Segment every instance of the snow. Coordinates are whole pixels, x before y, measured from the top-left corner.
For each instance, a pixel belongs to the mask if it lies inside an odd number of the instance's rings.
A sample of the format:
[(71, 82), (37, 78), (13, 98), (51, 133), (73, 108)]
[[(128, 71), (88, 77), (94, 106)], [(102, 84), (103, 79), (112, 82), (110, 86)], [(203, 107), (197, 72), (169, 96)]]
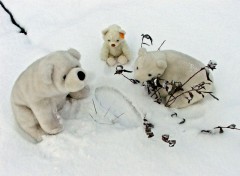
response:
[[(217, 126), (227, 126), (234, 123), (236, 127), (240, 127), (239, 112), (240, 104), (239, 59), (240, 41), (239, 37), (240, 25), (240, 2), (236, 0), (194, 0), (172, 1), (160, 0), (146, 1), (140, 0), (126, 1), (94, 0), (90, 1), (84, 0), (41, 1), (33, 0), (3, 0), (4, 4), (13, 14), (15, 18), (28, 32), (27, 36), (18, 33), (18, 29), (11, 23), (8, 15), (0, 7), (0, 51), (1, 55), (0, 74), (1, 79), (0, 93), (0, 175), (4, 176), (78, 175), (85, 176), (128, 175), (135, 176), (180, 175), (186, 176), (199, 175), (228, 175), (235, 176), (240, 174), (239, 160), (240, 156), (240, 134), (238, 130), (225, 129), (223, 134), (200, 134), (201, 129), (210, 130)], [(161, 49), (174, 49), (189, 54), (207, 64), (210, 59), (218, 63), (217, 68), (213, 73), (215, 84), (215, 94), (221, 101), (208, 97), (203, 101), (188, 108), (179, 110), (169, 109), (155, 103), (140, 85), (134, 85), (122, 76), (114, 75), (115, 68), (109, 68), (100, 60), (99, 55), (102, 42), (101, 30), (113, 23), (119, 24), (127, 31), (126, 39), (133, 53), (134, 59), (125, 69), (132, 70), (132, 66), (141, 42), (141, 34), (150, 34), (153, 39), (153, 46), (147, 47), (148, 50), (156, 50), (165, 39), (166, 41)], [(65, 50), (73, 46), (80, 51), (82, 56), (81, 62), (83, 67), (88, 71), (88, 79), (91, 90), (90, 96), (84, 100), (67, 103), (61, 114), (65, 128), (62, 133), (52, 136), (46, 136), (41, 143), (35, 144), (26, 139), (16, 124), (10, 105), (10, 95), (12, 86), (19, 75), (25, 68), (38, 58), (56, 50)], [(148, 139), (142, 124), (144, 113), (149, 121), (155, 125), (153, 138)], [(160, 139), (163, 134), (170, 134), (170, 140), (176, 140), (176, 145), (171, 148)], [(95, 102), (99, 114), (95, 113), (92, 100)], [(180, 118), (185, 118), (186, 122), (179, 126)], [(115, 120), (115, 114), (126, 113)], [(178, 117), (171, 117), (172, 112), (177, 112)], [(132, 78), (132, 73), (126, 75)]]

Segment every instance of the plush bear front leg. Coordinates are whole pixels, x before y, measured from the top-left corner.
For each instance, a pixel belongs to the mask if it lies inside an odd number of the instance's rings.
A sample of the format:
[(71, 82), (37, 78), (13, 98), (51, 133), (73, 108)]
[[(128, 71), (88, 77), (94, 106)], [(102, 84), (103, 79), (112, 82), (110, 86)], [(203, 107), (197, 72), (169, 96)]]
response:
[(88, 85), (86, 86), (81, 90), (77, 92), (73, 92), (69, 93), (69, 96), (74, 99), (80, 99), (85, 98), (89, 95), (90, 91), (90, 87)]
[(57, 109), (56, 105), (53, 105), (50, 99), (46, 99), (48, 100), (43, 100), (37, 103), (32, 106), (32, 109), (41, 127), (46, 133), (51, 134), (56, 134), (62, 131), (63, 130), (63, 126), (60, 122), (60, 118), (58, 114), (57, 113)]
[(128, 61), (128, 60), (124, 55), (120, 55), (118, 58), (118, 62), (122, 65), (126, 64)]
[(109, 57), (107, 60), (107, 64), (110, 66), (114, 66), (116, 63), (117, 62), (115, 58), (113, 57)]

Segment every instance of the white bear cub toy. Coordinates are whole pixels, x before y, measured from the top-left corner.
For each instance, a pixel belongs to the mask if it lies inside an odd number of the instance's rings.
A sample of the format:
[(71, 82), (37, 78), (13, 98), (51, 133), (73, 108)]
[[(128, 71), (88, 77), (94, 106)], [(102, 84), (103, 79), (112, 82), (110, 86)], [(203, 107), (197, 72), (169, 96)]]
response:
[(38, 142), (42, 140), (42, 135), (49, 134), (56, 134), (62, 131), (63, 129), (58, 112), (63, 106), (66, 101), (66, 97), (69, 95), (73, 98), (77, 99), (86, 97), (89, 92), (89, 87), (86, 86), (85, 79), (86, 75), (79, 62), (80, 58), (80, 53), (74, 49), (70, 49), (67, 51), (57, 51), (37, 60), (26, 69), (19, 77), (16, 81), (12, 90), (11, 98), (12, 108), (16, 119), (21, 128)]
[[(189, 79), (189, 78), (203, 67), (206, 65), (197, 60), (185, 54), (172, 50), (168, 50), (147, 52), (145, 48), (141, 48), (138, 53), (138, 57), (135, 63), (134, 74), (135, 79), (139, 80), (140, 82), (144, 82), (158, 76), (163, 79), (169, 81), (169, 82), (174, 81), (183, 83)], [(178, 97), (174, 103), (169, 107), (176, 108), (183, 108), (188, 106), (203, 99), (202, 95), (194, 92), (193, 91), (194, 97), (189, 104), (184, 95)], [(203, 71), (194, 76), (189, 82), (187, 82), (183, 87), (184, 90), (191, 90), (191, 87), (200, 83), (204, 81), (207, 82), (206, 73)], [(162, 97), (165, 97), (167, 101), (169, 97), (166, 91), (161, 89), (160, 93)], [(205, 87), (207, 92), (211, 92), (213, 88), (213, 84), (206, 84)], [(175, 95), (179, 95), (183, 91), (178, 91)]]
[(125, 33), (127, 33), (123, 30), (122, 30), (120, 26), (116, 25), (112, 25), (102, 31), (104, 42), (101, 52), (101, 59), (105, 61), (106, 61), (109, 66), (113, 66), (118, 62), (122, 65), (127, 64), (130, 59), (130, 52), (125, 40), (124, 39)]

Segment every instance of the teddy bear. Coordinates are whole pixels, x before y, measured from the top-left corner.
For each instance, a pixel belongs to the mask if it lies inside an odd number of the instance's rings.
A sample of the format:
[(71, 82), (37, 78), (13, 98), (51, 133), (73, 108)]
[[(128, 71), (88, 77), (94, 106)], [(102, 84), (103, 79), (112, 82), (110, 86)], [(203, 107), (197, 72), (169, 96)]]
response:
[(33, 63), (24, 71), (23, 71), (14, 84), (11, 95), (11, 104), (14, 115), (20, 127), (29, 135), (38, 142), (42, 141), (42, 136), (48, 134), (57, 134), (63, 130), (63, 125), (59, 113), (66, 101), (68, 97), (78, 99), (86, 97), (89, 92), (89, 88), (86, 84), (86, 73), (82, 68), (79, 61), (81, 56), (77, 50), (72, 48), (66, 51), (59, 51), (53, 52), (37, 60)]
[(110, 66), (114, 66), (117, 62), (123, 65), (129, 62), (131, 56), (130, 55), (130, 51), (128, 46), (124, 38), (126, 33), (125, 31), (121, 29), (121, 27), (115, 24), (113, 25), (112, 25), (102, 31), (104, 42), (101, 51), (101, 59), (105, 61)]
[[(192, 57), (177, 51), (172, 50), (152, 51), (148, 51), (144, 48), (139, 48), (138, 56), (135, 62), (134, 69), (134, 78), (140, 82), (144, 82), (151, 79), (155, 77), (160, 77), (160, 78), (169, 82), (173, 81), (178, 82), (184, 83), (186, 81), (198, 71), (205, 66), (205, 65), (198, 60)], [(203, 99), (203, 95), (193, 92), (194, 97), (190, 103), (185, 99), (188, 98), (184, 96), (179, 96), (176, 100), (170, 107), (173, 108), (182, 108), (186, 107)], [(197, 74), (183, 86), (183, 90), (191, 90), (192, 86), (199, 84), (204, 81), (209, 82), (206, 76), (206, 72), (200, 72)], [(160, 89), (160, 95), (167, 100), (168, 100), (170, 96), (166, 90)], [(213, 88), (213, 84), (205, 84), (205, 92), (211, 92)], [(183, 91), (179, 91), (174, 95), (176, 96), (180, 95)], [(209, 72), (209, 76), (212, 81), (212, 76)]]

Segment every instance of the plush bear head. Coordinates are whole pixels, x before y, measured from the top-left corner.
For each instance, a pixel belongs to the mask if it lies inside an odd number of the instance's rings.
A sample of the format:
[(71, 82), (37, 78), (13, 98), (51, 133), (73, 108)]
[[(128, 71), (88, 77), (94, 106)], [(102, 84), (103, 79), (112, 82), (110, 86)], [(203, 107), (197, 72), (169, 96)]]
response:
[(116, 25), (112, 25), (102, 31), (104, 41), (110, 46), (108, 47), (113, 47), (113, 48), (118, 46), (124, 39), (124, 37), (126, 32), (119, 27), (121, 26)]
[(162, 75), (167, 67), (167, 63), (165, 54), (159, 51), (147, 52), (145, 48), (140, 48), (138, 53), (138, 57), (136, 60), (134, 68), (134, 75), (135, 79), (141, 82), (144, 82), (153, 78), (153, 77), (160, 76)]
[(73, 49), (69, 49), (68, 51), (58, 51), (51, 54), (47, 56), (47, 58), (40, 61), (39, 68), (40, 75), (39, 75), (42, 79), (43, 83), (49, 87), (48, 91), (51, 92), (52, 89), (54, 93), (55, 92), (66, 93), (79, 91), (80, 90), (84, 88), (86, 75), (79, 62), (80, 58), (80, 54), (77, 50)]

